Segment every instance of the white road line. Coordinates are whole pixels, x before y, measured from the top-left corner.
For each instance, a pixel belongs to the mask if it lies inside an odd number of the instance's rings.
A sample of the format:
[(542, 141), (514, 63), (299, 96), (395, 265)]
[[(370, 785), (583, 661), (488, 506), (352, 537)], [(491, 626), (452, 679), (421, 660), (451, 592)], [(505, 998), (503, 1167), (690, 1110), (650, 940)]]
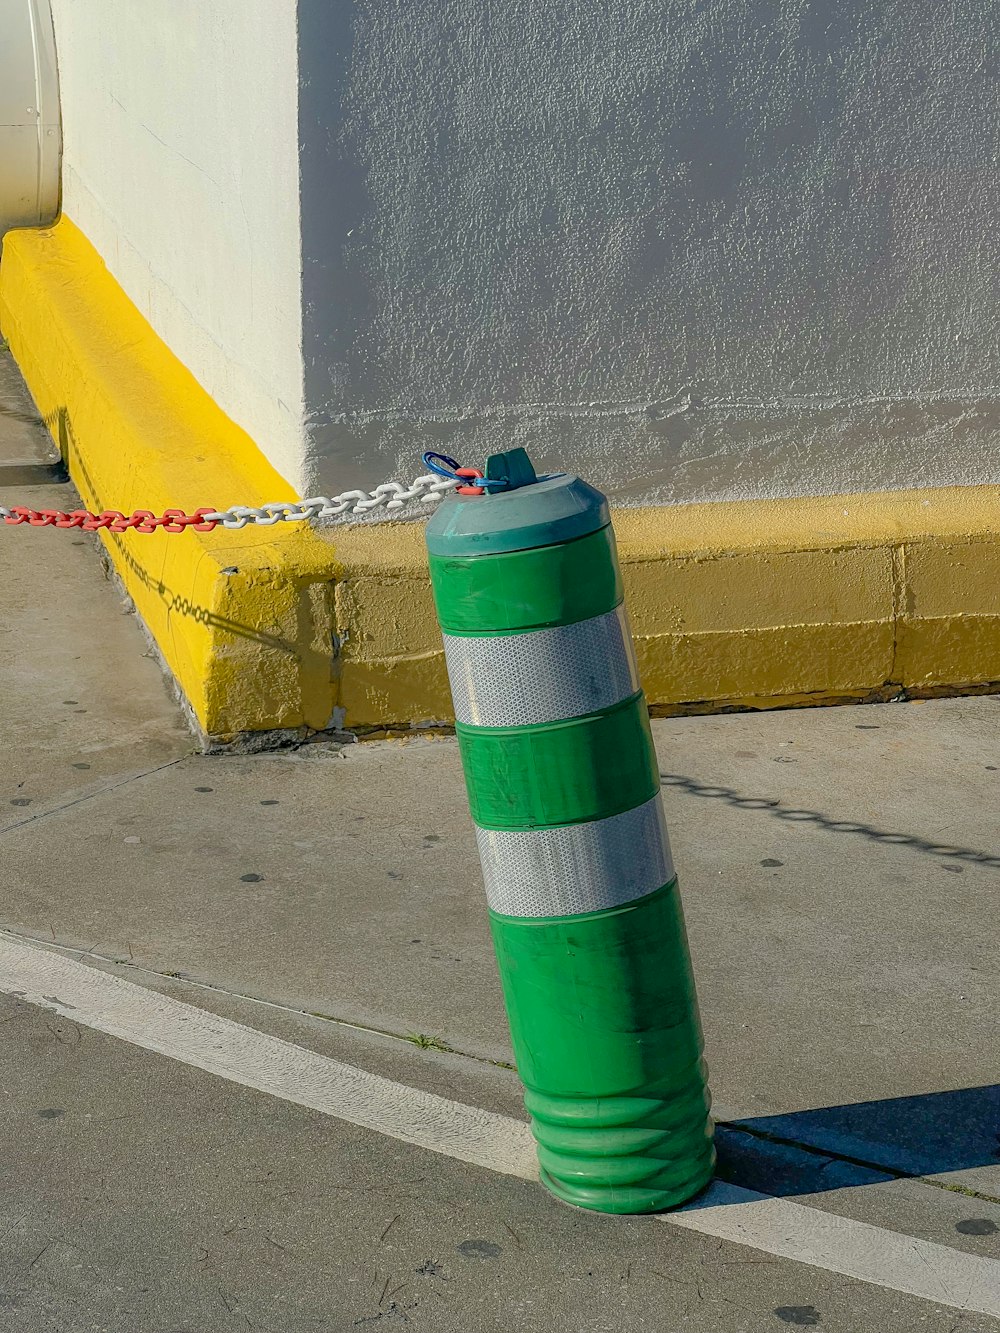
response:
[(20, 940), (0, 932), (0, 990), (57, 1012), (66, 1018), (237, 1083), (427, 1149), (502, 1173), (530, 1179), (537, 1176), (534, 1142), (527, 1124), (412, 1088), (315, 1053)]
[[(508, 1175), (530, 1180), (538, 1177), (533, 1140), (525, 1123), (417, 1090), (314, 1053), (0, 932), (0, 990), (76, 1022), (246, 1086), (444, 1155)], [(1000, 1263), (788, 1201), (717, 1183), (705, 1196), (680, 1212), (663, 1216), (665, 1222), (956, 1309), (1000, 1317)]]
[(682, 1211), (664, 1216), (671, 1223), (756, 1249), (964, 1311), (1000, 1316), (1000, 1263), (786, 1200), (717, 1182), (700, 1199)]

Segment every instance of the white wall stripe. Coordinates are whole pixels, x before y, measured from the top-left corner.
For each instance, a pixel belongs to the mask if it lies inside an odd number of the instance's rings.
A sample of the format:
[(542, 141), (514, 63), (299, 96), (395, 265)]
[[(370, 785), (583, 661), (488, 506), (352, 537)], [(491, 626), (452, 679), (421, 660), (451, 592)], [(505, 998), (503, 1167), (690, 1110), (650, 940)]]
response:
[(445, 652), (457, 721), (482, 726), (532, 725), (584, 715), (613, 705), (635, 694), (639, 686), (630, 632), (623, 605), (610, 613), (565, 626), (497, 636), (443, 636)]
[[(0, 932), (0, 990), (81, 1024), (246, 1086), (473, 1165), (529, 1180), (537, 1178), (534, 1147), (527, 1124), (383, 1079), (162, 995)], [(956, 1309), (1000, 1318), (1000, 1262), (728, 1185), (716, 1184), (699, 1200), (682, 1211), (662, 1216), (664, 1222)]]
[(537, 917), (572, 915), (620, 906), (656, 891), (675, 877), (659, 793), (651, 801), (616, 816), (577, 825), (512, 831), (476, 828), (488, 904), (495, 911), (508, 916)]

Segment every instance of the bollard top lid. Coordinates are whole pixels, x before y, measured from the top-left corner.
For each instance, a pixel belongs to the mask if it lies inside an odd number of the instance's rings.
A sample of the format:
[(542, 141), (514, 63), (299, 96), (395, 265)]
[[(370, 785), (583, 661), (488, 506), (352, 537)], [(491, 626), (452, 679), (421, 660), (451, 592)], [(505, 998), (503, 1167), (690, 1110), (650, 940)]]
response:
[(432, 556), (454, 557), (495, 554), (525, 550), (569, 541), (605, 527), (611, 520), (606, 496), (579, 478), (568, 473), (537, 476), (524, 449), (520, 448), (491, 456), (487, 461), (485, 479), (497, 483), (480, 495), (465, 495), (453, 492), (440, 502), (426, 529), (427, 547)]

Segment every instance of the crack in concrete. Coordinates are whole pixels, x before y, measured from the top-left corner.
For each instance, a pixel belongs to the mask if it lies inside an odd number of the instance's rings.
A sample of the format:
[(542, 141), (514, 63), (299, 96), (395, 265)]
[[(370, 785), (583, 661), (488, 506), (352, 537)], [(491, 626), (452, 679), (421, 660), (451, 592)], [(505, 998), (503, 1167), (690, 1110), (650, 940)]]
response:
[(958, 412), (962, 422), (974, 412), (995, 409), (1000, 390), (989, 388), (983, 390), (959, 389), (953, 393), (864, 396), (814, 394), (744, 397), (713, 393), (687, 383), (669, 392), (622, 400), (595, 398), (576, 401), (530, 401), (461, 403), (403, 407), (398, 405), (349, 409), (317, 407), (309, 411), (307, 424), (314, 432), (330, 426), (401, 425), (415, 421), (470, 426), (514, 419), (549, 419), (647, 416), (656, 419), (685, 415), (738, 412), (755, 417), (771, 415), (903, 410)]
[(145, 770), (133, 772), (117, 781), (112, 781), (92, 788), (82, 795), (70, 800), (35, 812), (24, 818), (0, 827), (1, 836), (85, 803), (98, 797), (126, 786), (133, 782), (184, 762), (194, 756), (192, 752)]

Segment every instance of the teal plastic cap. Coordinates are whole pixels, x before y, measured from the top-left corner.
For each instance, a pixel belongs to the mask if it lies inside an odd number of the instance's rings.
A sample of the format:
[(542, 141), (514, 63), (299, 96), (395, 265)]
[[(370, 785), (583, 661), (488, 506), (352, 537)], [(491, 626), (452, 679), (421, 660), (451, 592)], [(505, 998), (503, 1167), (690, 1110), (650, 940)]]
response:
[(553, 545), (583, 537), (610, 524), (610, 514), (606, 496), (573, 474), (559, 474), (537, 477), (523, 448), (492, 456), (487, 463), (486, 478), (504, 483), (504, 489), (491, 489), (475, 497), (450, 492), (439, 505), (426, 528), (427, 547), (432, 556), (455, 557), (505, 553)]

